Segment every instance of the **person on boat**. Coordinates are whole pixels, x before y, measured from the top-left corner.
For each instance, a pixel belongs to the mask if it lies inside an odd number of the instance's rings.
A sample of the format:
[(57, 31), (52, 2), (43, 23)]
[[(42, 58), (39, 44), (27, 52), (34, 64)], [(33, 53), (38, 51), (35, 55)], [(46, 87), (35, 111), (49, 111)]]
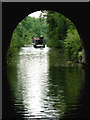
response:
[(40, 40), (43, 40), (44, 39), (42, 35), (40, 36)]
[(33, 44), (34, 44), (35, 37), (33, 37), (32, 45)]

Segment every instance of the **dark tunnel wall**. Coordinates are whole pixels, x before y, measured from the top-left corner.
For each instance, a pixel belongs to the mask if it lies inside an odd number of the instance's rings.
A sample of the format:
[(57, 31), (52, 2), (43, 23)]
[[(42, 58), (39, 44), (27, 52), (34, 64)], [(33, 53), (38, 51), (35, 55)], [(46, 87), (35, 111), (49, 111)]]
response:
[[(7, 64), (6, 66), (7, 53), (10, 43), (11, 37), (15, 28), (20, 21), (24, 19), (27, 15), (33, 12), (40, 10), (52, 10), (58, 12), (59, 12), (64, 15), (72, 21), (75, 25), (79, 33), (83, 43), (85, 49), (86, 55), (86, 60), (88, 65), (88, 52), (89, 48), (88, 43), (88, 3), (83, 2), (81, 3), (63, 3), (59, 2), (61, 3), (44, 3), (45, 2), (39, 3), (41, 2), (35, 3), (37, 2), (33, 3), (15, 3), (11, 2), (13, 3), (3, 3), (2, 6), (2, 40), (2, 78), (3, 96), (3, 115), (1, 115), (5, 118), (7, 116), (7, 112), (6, 112), (8, 108), (10, 109), (9, 97), (8, 97), (10, 93), (8, 89), (7, 74)], [(82, 97), (85, 98), (87, 97), (87, 87), (88, 83), (87, 80), (85, 86), (86, 91), (85, 96)], [(88, 102), (86, 101), (82, 100), (86, 103)]]

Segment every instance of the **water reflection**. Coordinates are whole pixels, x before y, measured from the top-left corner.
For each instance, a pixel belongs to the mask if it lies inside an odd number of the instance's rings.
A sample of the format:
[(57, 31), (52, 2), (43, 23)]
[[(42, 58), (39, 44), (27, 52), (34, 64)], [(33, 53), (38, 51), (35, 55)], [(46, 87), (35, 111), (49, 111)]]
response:
[[(45, 111), (44, 106), (44, 98), (46, 98), (46, 96), (48, 89), (48, 58), (47, 54), (48, 48), (46, 49), (35, 49), (32, 47), (26, 47), (25, 49), (25, 47), (21, 49), (19, 62), (18, 65), (18, 86), (19, 88), (22, 87), (21, 91), (20, 91), (22, 94), (24, 109), (26, 109), (29, 117), (41, 117), (42, 115), (44, 116), (46, 115), (44, 111)], [(25, 114), (23, 115), (27, 116), (27, 114)]]
[[(15, 66), (11, 68), (11, 67), (8, 68), (8, 72), (9, 78), (12, 94), (12, 100), (14, 100), (14, 107), (16, 108), (17, 114), (22, 116), (24, 118), (61, 118), (63, 117), (65, 113), (73, 115), (71, 114), (73, 113), (69, 113), (69, 110), (77, 109), (78, 99), (80, 96), (80, 92), (82, 80), (82, 72), (80, 68), (76, 66), (68, 68), (63, 58), (64, 57), (66, 57), (62, 54), (56, 49), (51, 49), (47, 47), (43, 49), (41, 48), (36, 49), (32, 47), (28, 46), (29, 47), (22, 47), (20, 52), (19, 55), (19, 60), (17, 63), (17, 67)], [(16, 72), (13, 71), (17, 70), (16, 71)]]

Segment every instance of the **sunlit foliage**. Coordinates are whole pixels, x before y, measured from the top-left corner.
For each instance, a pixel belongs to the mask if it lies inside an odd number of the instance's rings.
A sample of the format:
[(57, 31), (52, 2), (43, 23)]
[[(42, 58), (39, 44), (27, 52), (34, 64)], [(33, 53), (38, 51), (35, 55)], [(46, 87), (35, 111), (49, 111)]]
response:
[(21, 21), (16, 27), (13, 33), (9, 50), (8, 51), (8, 57), (7, 57), (9, 62), (11, 61), (13, 56), (15, 56), (18, 51), (19, 51), (20, 47), (21, 47), (27, 44), (31, 44), (32, 42), (33, 37), (40, 37), (40, 35), (43, 35), (44, 39), (45, 40), (48, 47), (57, 48), (65, 50), (67, 57), (68, 55), (68, 60), (73, 61), (78, 61), (78, 59), (82, 59), (82, 49), (83, 51), (82, 45), (79, 34), (78, 33), (76, 29), (74, 24), (67, 18), (63, 15), (54, 11), (48, 11), (44, 10), (40, 15), (40, 17), (38, 18), (33, 18), (29, 16), (28, 16)]

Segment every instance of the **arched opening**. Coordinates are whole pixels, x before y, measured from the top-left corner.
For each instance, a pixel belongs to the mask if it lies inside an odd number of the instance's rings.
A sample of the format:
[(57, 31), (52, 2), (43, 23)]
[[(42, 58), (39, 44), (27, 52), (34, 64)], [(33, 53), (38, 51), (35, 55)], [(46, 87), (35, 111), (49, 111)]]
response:
[[(82, 38), (83, 38), (83, 41), (86, 43), (84, 44), (86, 49), (87, 43), (85, 42), (85, 36), (83, 34), (79, 34), (83, 36)], [(66, 16), (69, 16), (69, 14), (66, 12)], [(9, 34), (9, 38), (10, 38), (11, 33), (8, 33)], [(7, 44), (7, 47), (6, 48), (10, 45)], [(74, 17), (71, 17), (74, 20)], [(78, 21), (76, 20), (75, 24)], [(80, 30), (83, 31), (83, 30), (79, 29), (79, 32)], [(7, 41), (10, 42), (10, 39)], [(21, 18), (24, 18), (26, 15), (24, 17), (21, 17)], [(19, 21), (22, 21), (19, 19)], [(15, 23), (14, 25), (17, 24)], [(82, 31), (81, 33), (83, 33)], [(88, 51), (85, 49), (86, 51)], [(35, 10), (32, 10), (35, 11)], [(62, 12), (65, 13), (65, 12)], [(79, 26), (79, 25), (76, 25)], [(12, 28), (13, 29), (14, 27)], [(79, 28), (81, 28), (79, 27)], [(49, 6), (50, 7), (50, 6)], [(29, 8), (28, 9), (29, 9)], [(43, 8), (42, 8), (43, 9)], [(53, 8), (52, 9), (53, 9)], [(55, 10), (55, 9), (54, 9)], [(72, 15), (71, 15), (72, 16)], [(14, 17), (15, 18), (15, 17)], [(18, 22), (17, 23), (18, 23)], [(77, 27), (78, 28), (78, 27)], [(12, 30), (11, 31), (12, 31)], [(7, 51), (7, 50), (6, 50)], [(5, 57), (4, 57), (5, 58)], [(6, 61), (5, 62), (6, 62)], [(5, 88), (5, 87), (4, 87)]]
[[(43, 34), (45, 40), (50, 39), (52, 40), (48, 40), (47, 45), (53, 47), (59, 48), (63, 46), (67, 49), (69, 56), (69, 60), (70, 58), (70, 54), (72, 54), (71, 56), (74, 61), (75, 58), (72, 57), (76, 54), (76, 60), (78, 62), (80, 62), (81, 59), (81, 63), (86, 64), (87, 64), (86, 60), (86, 56), (85, 47), (83, 43), (83, 41), (81, 37), (78, 33), (78, 29), (77, 31), (76, 27), (73, 22), (60, 13), (52, 11), (52, 13), (49, 9), (48, 15), (43, 15), (48, 17), (49, 18), (45, 19), (46, 18), (42, 16), (42, 14), (47, 14), (47, 11), (45, 10), (41, 10), (45, 12), (43, 12), (39, 11), (35, 13), (41, 12), (41, 17), (39, 17), (38, 21), (37, 19), (37, 23), (34, 18), (30, 20), (30, 18), (28, 16), (20, 22), (19, 23), (15, 29), (12, 36), (11, 47), (10, 52), (12, 51), (8, 56), (12, 56), (13, 53), (15, 54), (15, 51), (13, 52), (13, 48), (17, 48), (17, 49), (25, 45), (26, 44), (31, 44), (32, 42), (33, 37), (40, 37), (41, 34)], [(73, 38), (76, 34), (77, 38)], [(77, 40), (77, 43), (75, 43), (75, 39)], [(47, 25), (48, 27), (48, 34), (47, 31)], [(31, 24), (31, 29), (33, 30), (30, 30), (30, 26)], [(51, 19), (50, 21), (50, 17), (51, 15)], [(42, 24), (46, 24), (45, 26)], [(55, 24), (55, 25), (53, 24), (54, 22)], [(76, 44), (76, 49), (75, 47)], [(55, 17), (54, 15), (55, 13)], [(58, 42), (57, 40), (58, 38)], [(61, 19), (63, 20), (60, 20)], [(62, 28), (59, 28), (60, 27)], [(74, 34), (75, 32), (75, 35)], [(49, 38), (48, 37), (49, 35)]]
[[(14, 32), (13, 33), (8, 58), (8, 64), (10, 64), (8, 71), (8, 76), (10, 87), (12, 94), (12, 99), (10, 100), (13, 100), (16, 111), (15, 115), (21, 116), (21, 118), (59, 118), (66, 117), (66, 119), (69, 115), (76, 118), (75, 114), (78, 110), (78, 104), (80, 104), (78, 100), (79, 100), (82, 81), (82, 72), (81, 68), (76, 65), (74, 65), (74, 62), (82, 62), (82, 51), (83, 47), (81, 43), (80, 38), (76, 29), (74, 25), (69, 19), (65, 17), (61, 14), (53, 11), (47, 11), (49, 12), (43, 11), (47, 14), (47, 18), (43, 19), (45, 18), (41, 15), (38, 19), (29, 17), (27, 17), (18, 24)], [(32, 41), (33, 37), (39, 37), (40, 35), (41, 34), (42, 34), (46, 40), (47, 47), (43, 48), (39, 48), (37, 49), (32, 47)], [(14, 68), (10, 62), (11, 62), (9, 58), (13, 56), (13, 52), (15, 54), (13, 63), (18, 58), (16, 62)], [(47, 34), (45, 30), (47, 26), (46, 23), (46, 19), (47, 19), (49, 30), (49, 36), (48, 39), (46, 34)], [(19, 49), (19, 53), (17, 57), (16, 56), (15, 52), (17, 53), (18, 48)], [(65, 48), (66, 49), (67, 53), (62, 52)], [(69, 111), (73, 111), (73, 114), (70, 115)], [(66, 54), (69, 54), (67, 59)], [(81, 53), (80, 55), (79, 57), (79, 52)], [(75, 108), (76, 112), (73, 110)], [(42, 30), (40, 29), (44, 29), (44, 31)], [(74, 51), (71, 53), (69, 52)], [(65, 116), (63, 115), (66, 114)]]

